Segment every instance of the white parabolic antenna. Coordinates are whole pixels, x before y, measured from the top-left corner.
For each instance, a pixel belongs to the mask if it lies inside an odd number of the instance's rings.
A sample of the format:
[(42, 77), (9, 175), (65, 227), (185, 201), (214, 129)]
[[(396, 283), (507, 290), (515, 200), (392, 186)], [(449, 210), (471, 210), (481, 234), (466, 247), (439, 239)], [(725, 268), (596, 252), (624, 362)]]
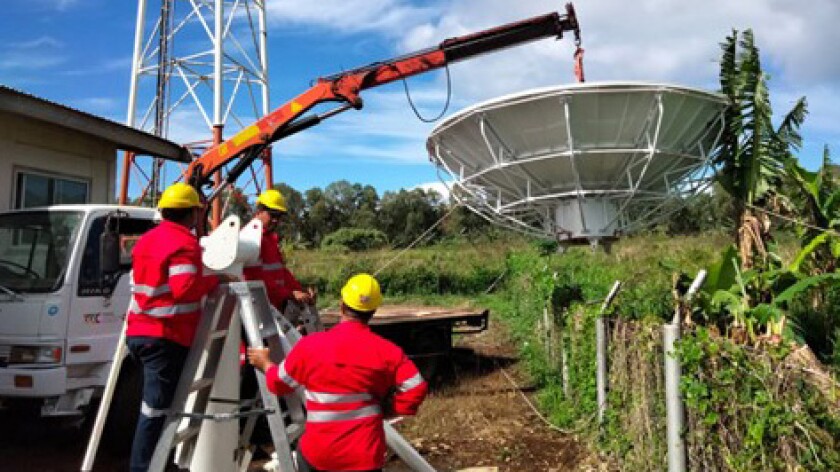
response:
[(707, 188), (713, 174), (710, 158), (721, 135), (727, 99), (723, 95), (674, 85), (612, 82), (578, 84), (536, 89), (488, 101), (468, 108), (448, 118), (435, 128), (427, 140), (427, 150), (451, 196), (483, 216), (505, 226), (533, 234), (554, 237), (564, 244), (608, 242), (662, 218), (670, 200), (685, 197)]

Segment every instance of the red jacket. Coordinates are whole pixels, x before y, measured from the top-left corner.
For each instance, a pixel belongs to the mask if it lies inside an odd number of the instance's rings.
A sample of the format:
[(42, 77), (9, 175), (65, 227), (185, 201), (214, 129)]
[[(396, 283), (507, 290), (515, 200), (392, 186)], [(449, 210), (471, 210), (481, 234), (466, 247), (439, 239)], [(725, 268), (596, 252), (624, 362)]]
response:
[(165, 338), (185, 346), (191, 346), (200, 315), (202, 298), (218, 285), (218, 277), (203, 275), (201, 248), (196, 237), (186, 227), (164, 220), (160, 225), (143, 235), (132, 250), (133, 268), (131, 276), (132, 297), (127, 317), (127, 336), (145, 336)]
[(399, 347), (373, 333), (367, 325), (357, 321), (343, 321), (328, 331), (309, 335), (300, 340), (281, 364), (270, 368), (266, 374), (269, 389), (279, 395), (288, 394), (301, 385), (306, 389), (307, 424), (300, 444), (303, 455), (317, 469), (335, 471), (369, 470), (383, 467), (386, 453), (382, 405), (390, 393), (394, 391), (393, 404), (388, 406), (396, 415), (415, 415), (427, 392), (427, 385), (414, 364)]
[(265, 285), (270, 302), (275, 308), (282, 309), (283, 302), (291, 298), (292, 292), (302, 290), (301, 285), (286, 266), (284, 258), (279, 246), (279, 238), (275, 232), (264, 230), (262, 235), (260, 251), (260, 259), (259, 264), (246, 267), (243, 272), (244, 280), (262, 280)]

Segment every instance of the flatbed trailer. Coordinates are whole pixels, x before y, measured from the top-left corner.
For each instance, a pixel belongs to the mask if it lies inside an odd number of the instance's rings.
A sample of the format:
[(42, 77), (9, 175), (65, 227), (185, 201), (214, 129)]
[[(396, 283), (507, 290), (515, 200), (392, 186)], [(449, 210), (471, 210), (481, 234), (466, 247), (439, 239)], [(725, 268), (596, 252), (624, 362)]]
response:
[[(489, 321), (489, 310), (480, 310), (472, 308), (455, 308), (403, 305), (384, 305), (378, 309), (370, 324), (372, 331), (400, 346), (417, 365), (424, 377), (430, 380), (434, 377), (441, 359), (450, 355), (453, 345), (453, 335), (466, 335), (479, 333), (487, 329)], [(339, 313), (334, 309), (321, 312), (321, 318), (324, 324), (328, 328), (338, 323)]]

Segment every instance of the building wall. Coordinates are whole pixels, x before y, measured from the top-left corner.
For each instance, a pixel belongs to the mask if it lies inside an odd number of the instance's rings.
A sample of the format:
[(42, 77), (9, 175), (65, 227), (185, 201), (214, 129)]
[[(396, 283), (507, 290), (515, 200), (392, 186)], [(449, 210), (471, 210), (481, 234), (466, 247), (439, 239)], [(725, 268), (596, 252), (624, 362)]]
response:
[(60, 177), (66, 177), (83, 180), (89, 182), (89, 203), (111, 203), (115, 201), (116, 148), (104, 141), (76, 132), (35, 120), (0, 112), (0, 211), (13, 208), (15, 203), (16, 181), (17, 172), (26, 171)]

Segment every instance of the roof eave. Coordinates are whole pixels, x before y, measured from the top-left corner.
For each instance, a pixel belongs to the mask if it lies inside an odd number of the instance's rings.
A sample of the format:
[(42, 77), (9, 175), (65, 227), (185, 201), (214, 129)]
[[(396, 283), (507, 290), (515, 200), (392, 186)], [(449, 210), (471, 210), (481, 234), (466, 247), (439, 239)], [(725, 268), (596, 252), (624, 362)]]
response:
[(44, 100), (4, 87), (0, 87), (0, 110), (70, 129), (111, 142), (119, 149), (145, 154), (183, 163), (191, 163), (192, 157), (186, 148), (166, 139), (96, 116)]

